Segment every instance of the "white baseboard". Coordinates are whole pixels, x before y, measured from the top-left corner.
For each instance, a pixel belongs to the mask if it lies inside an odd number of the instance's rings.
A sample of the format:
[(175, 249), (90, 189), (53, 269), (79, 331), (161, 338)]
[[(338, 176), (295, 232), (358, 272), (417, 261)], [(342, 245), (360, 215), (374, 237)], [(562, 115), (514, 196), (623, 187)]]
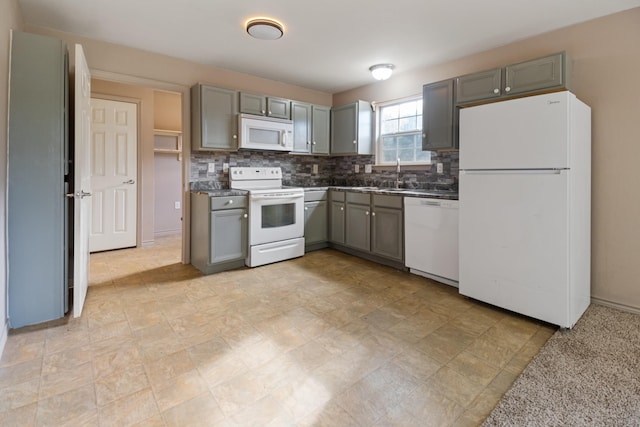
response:
[(592, 297), (591, 300), (592, 303), (601, 305), (620, 310), (637, 314), (640, 314), (640, 308), (617, 303), (602, 299), (594, 297)]

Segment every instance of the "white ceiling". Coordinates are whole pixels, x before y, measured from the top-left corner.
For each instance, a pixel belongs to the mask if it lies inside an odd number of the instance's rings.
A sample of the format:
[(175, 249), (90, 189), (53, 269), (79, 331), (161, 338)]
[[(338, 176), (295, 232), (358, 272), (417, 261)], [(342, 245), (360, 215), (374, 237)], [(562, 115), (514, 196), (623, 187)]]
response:
[[(394, 63), (397, 73), (441, 63), (565, 26), (640, 6), (639, 0), (306, 0), (18, 0), (26, 24), (50, 28), (91, 38), (160, 53), (203, 64), (237, 71), (331, 93), (338, 92), (374, 82), (367, 68), (376, 63)], [(244, 32), (244, 22), (252, 16), (268, 16), (276, 18), (286, 25), (285, 36), (277, 41), (254, 40)]]

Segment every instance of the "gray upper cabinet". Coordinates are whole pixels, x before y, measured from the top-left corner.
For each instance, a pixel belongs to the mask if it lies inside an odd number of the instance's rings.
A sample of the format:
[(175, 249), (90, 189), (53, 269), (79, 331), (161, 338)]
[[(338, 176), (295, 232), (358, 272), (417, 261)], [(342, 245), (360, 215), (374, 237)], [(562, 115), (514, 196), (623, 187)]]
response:
[(363, 154), (369, 155), (373, 154), (372, 139), (372, 113), (371, 104), (365, 101), (356, 101), (356, 102), (331, 109), (331, 154), (341, 155), (346, 154), (352, 155)]
[(240, 112), (250, 114), (266, 116), (285, 119), (291, 119), (291, 101), (287, 99), (272, 97), (268, 97), (264, 95), (241, 92), (240, 95)]
[(502, 68), (498, 68), (471, 74), (463, 76), (457, 77), (456, 82), (456, 103), (459, 104), (500, 97), (502, 93)]
[(293, 121), (294, 131), (294, 143), (293, 152), (297, 153), (316, 154), (329, 154), (330, 128), (330, 108), (293, 101), (291, 104), (291, 117)]
[(551, 55), (507, 66), (502, 68), (498, 68), (466, 75), (456, 78), (456, 104), (461, 105), (520, 95), (568, 88), (568, 67), (569, 63), (565, 51)]
[(432, 151), (458, 148), (458, 123), (459, 111), (455, 104), (455, 83), (453, 79), (443, 81), (423, 86), (423, 122), (422, 149), (425, 151)]
[(292, 102), (291, 109), (291, 116), (293, 123), (293, 152), (300, 153), (310, 153), (311, 149), (312, 127), (312, 106), (309, 104), (297, 102)]
[(506, 94), (514, 95), (551, 89), (563, 88), (567, 86), (567, 62), (565, 52), (555, 54), (545, 57), (508, 66), (505, 69), (505, 85), (504, 90)]
[(236, 151), (238, 146), (238, 124), (237, 120), (238, 110), (238, 91), (198, 84), (191, 87), (191, 102), (192, 150), (197, 151), (217, 150), (226, 151)]
[(315, 104), (312, 108), (312, 123), (311, 154), (329, 154), (330, 148), (330, 107), (316, 106)]

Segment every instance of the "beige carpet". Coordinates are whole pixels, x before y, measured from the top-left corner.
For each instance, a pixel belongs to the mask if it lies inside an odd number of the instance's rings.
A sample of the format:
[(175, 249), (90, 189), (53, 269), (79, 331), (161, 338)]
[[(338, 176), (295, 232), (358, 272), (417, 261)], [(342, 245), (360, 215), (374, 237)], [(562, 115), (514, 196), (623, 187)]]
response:
[(559, 330), (553, 335), (503, 397), (485, 422), (483, 426), (640, 426), (640, 315), (630, 313), (592, 304), (574, 328), (568, 331)]

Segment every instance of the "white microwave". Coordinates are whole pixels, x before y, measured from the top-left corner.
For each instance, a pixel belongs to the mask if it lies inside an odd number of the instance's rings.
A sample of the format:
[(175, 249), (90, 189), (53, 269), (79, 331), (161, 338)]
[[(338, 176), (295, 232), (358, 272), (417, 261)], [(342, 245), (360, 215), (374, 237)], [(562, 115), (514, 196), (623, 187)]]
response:
[(267, 150), (284, 151), (292, 151), (293, 147), (293, 122), (290, 120), (264, 117), (245, 114), (240, 114), (238, 119), (239, 121), (239, 149)]

